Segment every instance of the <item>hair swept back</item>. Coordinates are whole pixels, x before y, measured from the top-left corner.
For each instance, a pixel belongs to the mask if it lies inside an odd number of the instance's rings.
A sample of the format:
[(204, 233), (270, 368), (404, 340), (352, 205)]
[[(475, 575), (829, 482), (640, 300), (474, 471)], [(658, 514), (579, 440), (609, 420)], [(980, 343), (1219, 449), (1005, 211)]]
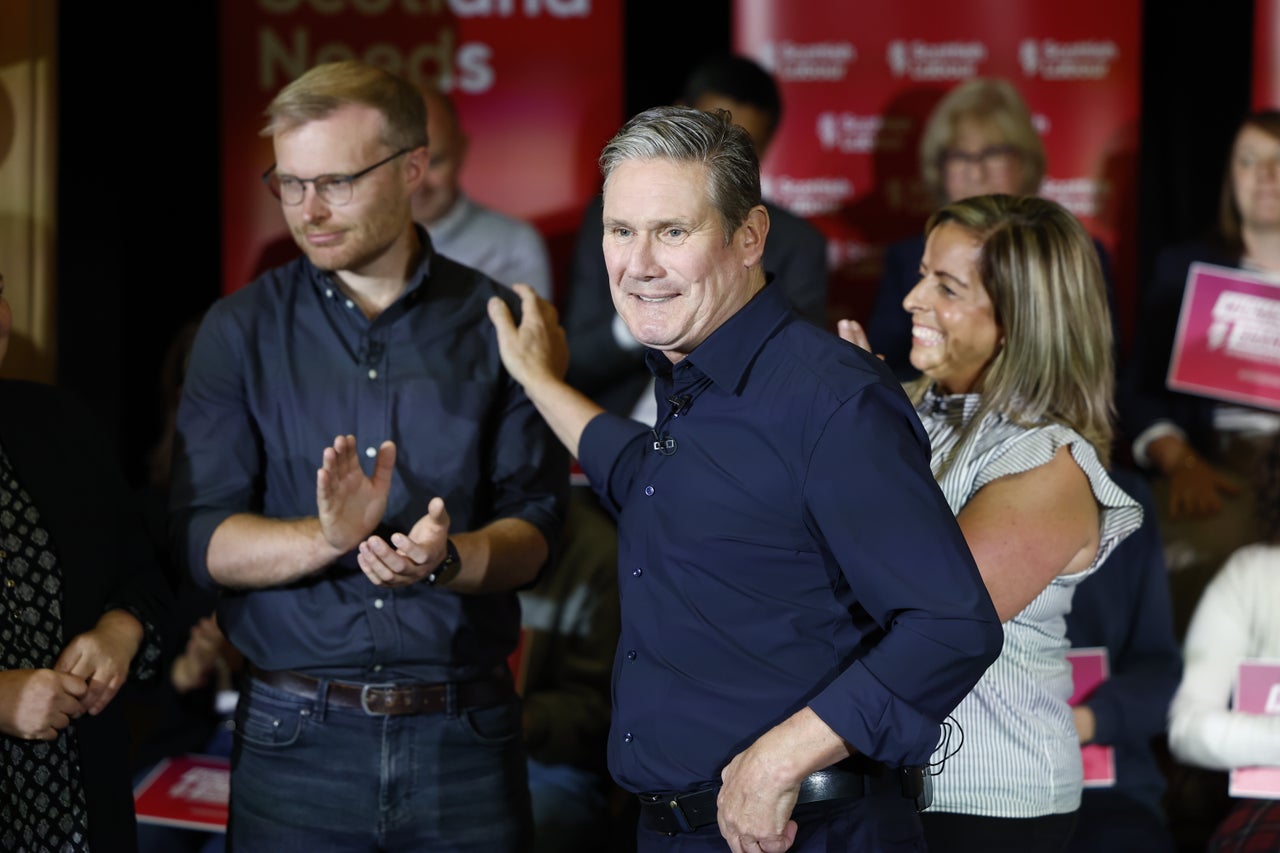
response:
[[(1074, 429), (1090, 442), (1105, 465), (1109, 462), (1112, 431), (1114, 377), (1112, 329), (1103, 276), (1095, 246), (1076, 218), (1056, 202), (1036, 197), (991, 195), (968, 198), (944, 207), (930, 218), (925, 233), (951, 222), (972, 234), (981, 245), (977, 274), (992, 303), (1004, 341), (978, 381), (979, 409), (966, 425), (955, 447), (963, 446), (988, 414), (996, 413), (1025, 426), (1057, 422)], [(908, 389), (918, 403), (931, 382), (925, 376)], [(945, 459), (939, 476), (950, 461)]]
[(269, 120), (261, 135), (270, 136), (328, 116), (343, 107), (354, 104), (374, 108), (383, 115), (382, 142), (391, 150), (414, 149), (427, 146), (426, 111), (422, 94), (410, 83), (385, 71), (357, 61), (350, 60), (317, 65), (284, 87), (264, 111)]
[(598, 159), (607, 193), (611, 174), (621, 163), (632, 160), (668, 160), (681, 163), (696, 163), (706, 166), (708, 196), (720, 219), (726, 246), (746, 219), (751, 209), (761, 203), (759, 166), (751, 138), (743, 129), (732, 122), (730, 114), (724, 110), (706, 112), (683, 106), (664, 106), (650, 109), (635, 115), (606, 145)]

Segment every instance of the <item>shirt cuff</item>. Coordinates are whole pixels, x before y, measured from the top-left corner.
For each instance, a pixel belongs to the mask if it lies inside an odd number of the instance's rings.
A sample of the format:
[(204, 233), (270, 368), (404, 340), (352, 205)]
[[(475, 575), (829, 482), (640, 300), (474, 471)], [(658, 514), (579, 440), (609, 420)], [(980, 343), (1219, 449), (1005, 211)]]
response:
[[(893, 767), (925, 765), (938, 745), (940, 726), (924, 714), (892, 695), (860, 660), (852, 664), (839, 678), (811, 700), (809, 707), (830, 727), (860, 753)], [(870, 701), (870, 697), (879, 697), (879, 701)]]
[(1162, 420), (1154, 423), (1136, 437), (1132, 445), (1132, 454), (1136, 463), (1144, 468), (1151, 468), (1151, 462), (1147, 453), (1150, 444), (1156, 440), (1168, 436), (1174, 436), (1187, 443), (1187, 438), (1185, 432), (1171, 421)]

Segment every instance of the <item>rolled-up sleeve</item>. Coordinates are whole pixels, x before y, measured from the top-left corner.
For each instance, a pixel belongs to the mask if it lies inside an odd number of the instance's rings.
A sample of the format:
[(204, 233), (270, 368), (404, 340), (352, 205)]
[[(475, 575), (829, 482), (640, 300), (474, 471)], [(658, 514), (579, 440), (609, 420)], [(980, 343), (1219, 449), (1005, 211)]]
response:
[(198, 585), (215, 590), (218, 585), (209, 575), (207, 559), (208, 544), (216, 528), (232, 514), (260, 510), (254, 490), (262, 475), (261, 442), (256, 434), (245, 395), (243, 368), (247, 356), (242, 332), (221, 303), (214, 306), (203, 321), (194, 342), (177, 416), (170, 499), (174, 557), (188, 568)]
[(1004, 635), (988, 593), (961, 532), (930, 471), (928, 443), (916, 417), (897, 388), (871, 384), (834, 411), (814, 445), (804, 489), (805, 508), (818, 540), (823, 542), (867, 614), (884, 631), (877, 641), (810, 701), (810, 708), (858, 751), (893, 765), (924, 764), (939, 743), (940, 725), (1000, 653)]

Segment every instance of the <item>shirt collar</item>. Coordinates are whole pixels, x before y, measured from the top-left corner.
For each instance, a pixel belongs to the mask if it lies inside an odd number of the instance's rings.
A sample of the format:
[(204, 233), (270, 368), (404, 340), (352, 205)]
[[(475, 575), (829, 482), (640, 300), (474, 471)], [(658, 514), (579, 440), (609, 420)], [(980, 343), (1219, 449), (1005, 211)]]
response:
[[(767, 282), (765, 287), (746, 304), (716, 329), (680, 363), (688, 362), (728, 393), (737, 393), (750, 366), (767, 341), (781, 325), (791, 319), (792, 313), (788, 301), (779, 288)], [(670, 373), (673, 366), (662, 352), (650, 350), (646, 354), (647, 364), (656, 376)]]
[[(415, 223), (414, 227), (418, 235), (421, 251), (418, 262), (410, 276), (408, 285), (399, 298), (402, 300), (424, 288), (430, 278), (432, 261), (437, 255), (428, 232), (420, 225)], [(336, 286), (329, 271), (319, 269), (304, 254), (302, 260), (306, 265), (312, 285), (322, 293)]]
[(946, 422), (958, 428), (963, 426), (976, 414), (981, 402), (981, 395), (977, 393), (959, 394), (942, 394), (935, 383), (927, 389), (922, 399), (919, 409), (921, 413)]

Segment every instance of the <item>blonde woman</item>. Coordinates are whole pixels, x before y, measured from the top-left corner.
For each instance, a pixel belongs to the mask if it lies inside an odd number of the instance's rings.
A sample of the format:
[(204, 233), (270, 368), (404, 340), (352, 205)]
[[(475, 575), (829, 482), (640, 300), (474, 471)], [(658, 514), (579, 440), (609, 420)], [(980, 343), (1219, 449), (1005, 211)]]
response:
[[(930, 851), (1060, 851), (1069, 840), (1082, 791), (1078, 738), (1067, 699), (1072, 691), (1064, 621), (1074, 590), (1141, 521), (1141, 509), (1104, 472), (1111, 436), (1112, 352), (1105, 294), (1096, 252), (1079, 223), (1058, 204), (1038, 198), (988, 195), (953, 203), (931, 217), (918, 282), (902, 302), (912, 322), (910, 363), (924, 375), (908, 389), (932, 442), (932, 468), (969, 544), (1006, 631), (1002, 654), (955, 712), (952, 734), (934, 755), (938, 770), (933, 807), (922, 815)], [(867, 345), (855, 323), (841, 322), (841, 337)]]

